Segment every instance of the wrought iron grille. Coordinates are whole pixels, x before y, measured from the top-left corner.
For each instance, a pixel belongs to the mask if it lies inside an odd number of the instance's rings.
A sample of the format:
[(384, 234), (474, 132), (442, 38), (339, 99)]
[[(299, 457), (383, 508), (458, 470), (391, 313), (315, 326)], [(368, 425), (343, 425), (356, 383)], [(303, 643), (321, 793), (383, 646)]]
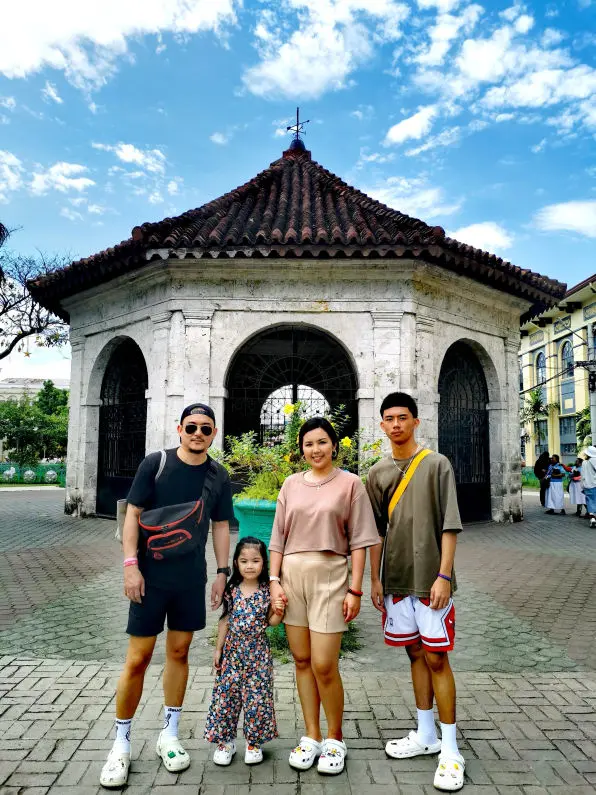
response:
[(329, 404), (321, 393), (309, 387), (302, 385), (286, 385), (272, 393), (265, 401), (261, 409), (259, 438), (261, 443), (276, 444), (283, 441), (285, 426), (289, 417), (283, 412), (286, 406), (299, 400), (304, 408), (304, 413), (307, 418), (328, 413), (330, 409)]
[(483, 371), (473, 351), (464, 343), (456, 343), (448, 351), (442, 366), (439, 382), (440, 403), (439, 408), (439, 451), (449, 458), (454, 468), (462, 517), (468, 520), (485, 518), (490, 515), (489, 441), (488, 428), (488, 392)]

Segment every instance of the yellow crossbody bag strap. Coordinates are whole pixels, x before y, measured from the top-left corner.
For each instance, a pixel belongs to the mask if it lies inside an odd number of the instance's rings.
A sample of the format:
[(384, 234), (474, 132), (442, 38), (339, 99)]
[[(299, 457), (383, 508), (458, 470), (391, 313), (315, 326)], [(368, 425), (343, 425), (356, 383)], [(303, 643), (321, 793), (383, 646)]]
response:
[(428, 449), (424, 449), (418, 453), (412, 461), (406, 472), (395, 491), (389, 504), (388, 511), (388, 517), (391, 518), (393, 512), (406, 489), (418, 466), (425, 457), (429, 455), (432, 451)]

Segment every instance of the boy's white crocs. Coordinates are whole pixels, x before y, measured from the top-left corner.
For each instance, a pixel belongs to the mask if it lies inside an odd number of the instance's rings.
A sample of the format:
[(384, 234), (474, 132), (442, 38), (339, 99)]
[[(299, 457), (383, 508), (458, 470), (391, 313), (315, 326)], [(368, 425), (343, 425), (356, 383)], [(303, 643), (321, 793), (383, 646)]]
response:
[(245, 752), (245, 758), (244, 760), (247, 765), (253, 765), (261, 763), (263, 760), (263, 754), (262, 750), (258, 747), (247, 744)]
[(391, 757), (398, 759), (411, 758), (420, 755), (426, 755), (439, 753), (441, 749), (441, 740), (437, 739), (434, 743), (426, 744), (421, 743), (415, 731), (411, 731), (408, 736), (395, 740), (391, 740), (387, 742), (385, 749), (386, 754)]
[(177, 737), (164, 736), (162, 731), (159, 735), (156, 746), (156, 752), (169, 772), (176, 773), (184, 770), (190, 766), (190, 758)]
[(440, 756), (433, 783), (434, 787), (442, 791), (447, 791), (452, 792), (461, 790), (464, 785), (464, 780), (465, 762), (462, 756), (458, 754), (449, 754), (451, 755)]
[(225, 766), (230, 765), (236, 752), (236, 745), (235, 741), (227, 743), (219, 743), (213, 754), (213, 761), (216, 765)]
[(299, 745), (291, 751), (289, 758), (289, 765), (295, 769), (302, 770), (307, 770), (311, 768), (315, 761), (322, 751), (322, 743), (318, 742), (307, 736), (303, 736), (300, 741)]
[(344, 742), (336, 739), (326, 739), (323, 743), (323, 747), (318, 763), (318, 772), (322, 774), (335, 775), (341, 773), (344, 769), (347, 752), (347, 748)]
[(112, 748), (108, 755), (107, 760), (102, 769), (100, 776), (100, 783), (103, 788), (119, 788), (125, 785), (127, 781), (130, 765), (130, 754), (121, 752), (118, 749)]

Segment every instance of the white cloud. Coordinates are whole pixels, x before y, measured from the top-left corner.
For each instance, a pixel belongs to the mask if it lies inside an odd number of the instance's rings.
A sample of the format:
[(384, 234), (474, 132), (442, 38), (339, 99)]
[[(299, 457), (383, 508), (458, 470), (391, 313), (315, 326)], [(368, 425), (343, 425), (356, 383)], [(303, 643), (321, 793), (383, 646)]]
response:
[(155, 190), (149, 195), (148, 199), (149, 203), (154, 204), (158, 204), (163, 203), (164, 200), (162, 194), (158, 191), (160, 190)]
[(357, 109), (351, 112), (350, 115), (355, 118), (359, 121), (367, 121), (371, 119), (374, 115), (374, 107), (371, 105), (359, 105)]
[(178, 194), (183, 181), (181, 177), (176, 177), (168, 182), (167, 187), (167, 191), (169, 195), (176, 195)]
[(0, 202), (4, 203), (8, 202), (8, 193), (19, 190), (23, 184), (23, 172), (22, 161), (10, 152), (4, 150), (0, 150)]
[(430, 105), (420, 109), (416, 114), (396, 124), (390, 128), (386, 135), (384, 142), (385, 146), (396, 144), (400, 144), (409, 139), (419, 139), (423, 137), (430, 131), (434, 119), (439, 111), (437, 105)]
[(56, 190), (60, 192), (66, 192), (70, 190), (81, 192), (96, 184), (92, 179), (80, 175), (88, 171), (87, 167), (82, 165), (65, 162), (58, 162), (45, 171), (38, 172), (34, 172), (30, 188), (31, 192), (35, 195), (42, 195), (46, 193), (50, 190)]
[(527, 33), (531, 30), (534, 25), (534, 18), (528, 15), (522, 15), (515, 21), (514, 26), (516, 32), (523, 34)]
[(462, 31), (467, 33), (472, 30), (483, 12), (483, 8), (475, 3), (466, 7), (459, 16), (445, 13), (439, 15), (434, 26), (429, 31), (430, 43), (421, 47), (412, 60), (423, 66), (440, 66), (444, 61), (453, 43), (458, 37)]
[(410, 179), (399, 176), (393, 176), (375, 185), (363, 188), (363, 192), (375, 199), (395, 209), (425, 221), (454, 214), (461, 208), (461, 200), (448, 202), (445, 198), (443, 189), (433, 184), (429, 184), (425, 178)]
[[(256, 95), (269, 97), (318, 98), (328, 91), (344, 89), (351, 84), (351, 75), (358, 67), (372, 58), (377, 46), (396, 40), (401, 36), (400, 25), (409, 12), (407, 6), (398, 0), (287, 0), (283, 3), (271, 0), (270, 7), (262, 11), (254, 31), (256, 48), (260, 59), (259, 63), (245, 71), (242, 79), (245, 89)], [(299, 27), (292, 29), (288, 19), (295, 15)]]
[(109, 145), (98, 143), (92, 143), (92, 147), (98, 150), (106, 151), (114, 153), (118, 159), (123, 162), (135, 164), (149, 172), (155, 174), (161, 174), (165, 173), (166, 157), (159, 149), (147, 149), (143, 151), (131, 144), (120, 142), (115, 145)]
[(547, 139), (543, 138), (539, 143), (531, 147), (531, 151), (536, 154), (540, 153), (545, 148), (547, 143)]
[(482, 250), (498, 253), (511, 247), (513, 243), (513, 236), (502, 226), (492, 221), (486, 221), (459, 228), (453, 232), (449, 232), (449, 236), (461, 242)]
[(210, 140), (215, 144), (220, 145), (227, 145), (229, 138), (223, 133), (219, 132), (215, 132), (210, 136)]
[(568, 100), (586, 99), (596, 92), (596, 70), (586, 65), (580, 65), (570, 69), (545, 69), (537, 71), (506, 86), (495, 87), (488, 91), (481, 103), (488, 107), (503, 107), (503, 106), (540, 108)]
[(102, 215), (106, 212), (106, 208), (104, 206), (96, 204), (89, 204), (87, 207), (87, 213), (95, 215)]
[(12, 111), (16, 108), (16, 100), (12, 97), (0, 97), (0, 107)]
[(48, 81), (46, 81), (45, 86), (41, 92), (43, 97), (45, 101), (52, 101), (58, 104), (63, 104), (63, 100), (60, 96), (56, 88), (56, 86)]
[(395, 153), (388, 153), (382, 154), (378, 152), (373, 152), (369, 154), (367, 148), (362, 148), (360, 151), (360, 156), (356, 166), (357, 170), (363, 168), (366, 164), (373, 163), (377, 165), (385, 164), (391, 162), (395, 159)]
[(289, 135), (289, 134), (286, 128), (283, 128), (279, 127), (275, 129), (274, 133), (274, 137), (284, 137)]
[(417, 0), (418, 6), (423, 9), (437, 8), (441, 12), (446, 13), (452, 11), (460, 4), (460, 0)]
[(406, 156), (416, 156), (426, 151), (439, 147), (450, 146), (460, 141), (462, 136), (462, 130), (458, 125), (447, 129), (436, 135), (430, 138), (423, 144), (418, 147), (410, 149), (405, 152)]
[(71, 221), (78, 221), (83, 220), (83, 216), (80, 212), (73, 210), (67, 207), (63, 207), (60, 211), (60, 215), (66, 218)]
[(539, 229), (547, 231), (569, 231), (578, 233), (591, 238), (596, 238), (596, 200), (582, 200), (555, 204), (547, 206), (538, 211), (534, 218), (534, 222)]
[(34, 0), (22, 0), (3, 4), (0, 32), (0, 73), (9, 78), (23, 78), (47, 68), (62, 70), (71, 83), (88, 91), (103, 86), (116, 70), (119, 59), (129, 57), (128, 48), (129, 39), (168, 32), (178, 36), (194, 34), (208, 29), (220, 33), (224, 26), (236, 22), (235, 11), (241, 0), (104, 0), (100, 3), (55, 0), (51, 3)]
[(565, 34), (555, 29), (551, 28), (547, 28), (543, 33), (541, 39), (541, 45), (546, 48), (556, 46), (562, 42), (565, 38)]

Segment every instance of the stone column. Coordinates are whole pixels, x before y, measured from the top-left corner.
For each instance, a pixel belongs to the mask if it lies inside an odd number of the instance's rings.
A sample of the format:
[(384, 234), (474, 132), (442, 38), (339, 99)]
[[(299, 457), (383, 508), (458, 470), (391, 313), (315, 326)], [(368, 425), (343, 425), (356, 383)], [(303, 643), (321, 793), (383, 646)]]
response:
[[(184, 310), (185, 326), (184, 399), (185, 406), (196, 401), (210, 403), (210, 369), (212, 312), (193, 312)], [(220, 425), (223, 420), (218, 415), (217, 420)]]
[(83, 370), (84, 338), (71, 337), (70, 343), (71, 349), (71, 371), (69, 393), (69, 417), (67, 455), (66, 490), (65, 499), (65, 512), (71, 514), (78, 514), (81, 496), (80, 491), (83, 478), (83, 453), (81, 436), (83, 408)]
[(167, 372), (165, 393), (166, 397), (164, 437), (164, 445), (168, 448), (178, 446), (179, 440), (176, 429), (181, 414), (184, 407), (184, 389), (186, 354), (185, 319), (181, 310), (172, 313), (169, 326), (167, 357)]
[[(501, 443), (501, 454), (500, 459), (503, 463), (503, 513), (500, 519), (507, 521), (519, 521), (523, 518), (521, 487), (521, 462), (519, 408), (519, 333), (515, 333), (504, 340), (504, 354), (506, 381), (503, 408), (500, 413)], [(491, 444), (493, 436), (493, 426), (498, 423), (493, 422), (491, 416)]]
[(168, 360), (168, 354), (171, 312), (167, 311), (156, 315), (151, 318), (153, 325), (153, 337), (151, 349), (151, 361), (148, 365), (149, 379), (149, 384), (147, 392), (147, 421), (146, 448), (147, 452), (158, 450), (166, 447), (166, 429), (168, 420), (166, 416)]
[(417, 437), (419, 442), (428, 446), (434, 450), (438, 450), (438, 408), (440, 397), (438, 393), (438, 373), (435, 374), (434, 340), (435, 322), (433, 318), (416, 315), (416, 337), (415, 341), (416, 353), (415, 365), (416, 369), (416, 396), (421, 424)]
[(222, 450), (226, 431), (224, 423), (224, 419), (225, 401), (228, 396), (228, 390), (222, 387), (213, 387), (210, 392), (209, 397), (209, 404), (213, 409), (215, 413), (218, 430), (218, 434), (213, 443), (213, 447)]
[(380, 406), (385, 396), (390, 393), (401, 389), (403, 381), (403, 354), (401, 332), (402, 321), (404, 313), (397, 311), (373, 311), (372, 315), (373, 323), (373, 339), (374, 383), (373, 410), (368, 412), (374, 416), (379, 416)]

